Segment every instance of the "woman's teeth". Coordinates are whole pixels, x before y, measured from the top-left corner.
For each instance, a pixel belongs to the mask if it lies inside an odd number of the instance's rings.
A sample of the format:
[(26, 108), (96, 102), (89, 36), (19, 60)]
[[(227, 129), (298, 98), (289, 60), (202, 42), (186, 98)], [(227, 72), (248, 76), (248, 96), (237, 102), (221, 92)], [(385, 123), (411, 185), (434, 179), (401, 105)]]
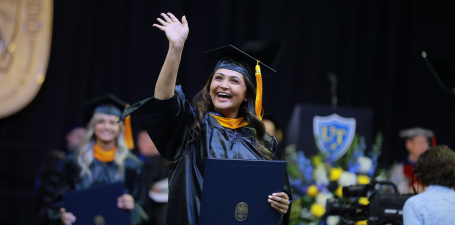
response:
[(218, 97), (223, 98), (230, 98), (231, 96), (229, 94), (223, 93), (218, 93)]

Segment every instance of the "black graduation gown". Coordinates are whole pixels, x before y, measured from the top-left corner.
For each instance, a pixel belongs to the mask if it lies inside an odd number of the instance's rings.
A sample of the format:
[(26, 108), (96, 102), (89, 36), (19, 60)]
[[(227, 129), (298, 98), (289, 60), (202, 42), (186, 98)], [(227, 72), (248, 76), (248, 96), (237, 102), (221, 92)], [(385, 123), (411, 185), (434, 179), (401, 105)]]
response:
[(61, 224), (59, 209), (63, 207), (62, 194), (67, 192), (86, 189), (100, 185), (118, 182), (124, 182), (125, 194), (131, 194), (135, 201), (135, 208), (131, 212), (131, 220), (133, 225), (143, 224), (147, 224), (149, 219), (146, 212), (149, 203), (148, 198), (148, 182), (142, 171), (142, 162), (135, 156), (129, 152), (124, 163), (124, 171), (123, 175), (120, 179), (116, 179), (116, 175), (118, 170), (114, 161), (106, 163), (100, 161), (95, 158), (90, 165), (90, 170), (92, 174), (92, 180), (86, 176), (80, 179), (80, 168), (77, 164), (77, 159), (72, 156), (68, 157), (63, 168), (62, 175), (58, 182), (57, 191), (52, 207), (53, 209), (50, 213), (49, 217), (52, 224)]
[[(151, 124), (148, 132), (162, 156), (170, 161), (169, 168), (169, 197), (166, 220), (166, 225), (197, 225), (201, 201), (201, 195), (203, 182), (205, 158), (255, 159), (266, 160), (254, 146), (252, 135), (255, 131), (252, 127), (246, 126), (235, 131), (221, 126), (217, 120), (208, 113), (204, 115), (201, 125), (201, 136), (193, 140), (189, 134), (190, 128), (193, 124), (197, 109), (186, 100), (180, 86), (176, 86), (175, 95), (169, 100), (159, 100), (152, 97), (137, 103), (128, 108), (123, 113), (121, 120), (133, 112), (148, 113), (151, 117)], [(274, 153), (277, 149), (277, 140), (273, 137), (266, 135), (267, 147)], [(292, 199), (288, 179), (286, 174), (284, 190)], [(290, 208), (283, 218), (282, 224), (288, 224)], [(211, 112), (220, 116), (218, 112)]]

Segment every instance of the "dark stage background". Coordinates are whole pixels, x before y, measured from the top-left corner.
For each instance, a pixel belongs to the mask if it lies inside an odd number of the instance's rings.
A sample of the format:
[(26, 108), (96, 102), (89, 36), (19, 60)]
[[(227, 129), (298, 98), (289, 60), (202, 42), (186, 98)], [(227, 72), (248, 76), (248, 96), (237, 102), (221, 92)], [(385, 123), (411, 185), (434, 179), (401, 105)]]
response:
[[(25, 109), (0, 121), (0, 224), (37, 224), (33, 209), (32, 187), (36, 169), (46, 150), (63, 146), (64, 130), (68, 123), (82, 120), (83, 110), (81, 104), (87, 100), (110, 92), (131, 103), (153, 96), (156, 80), (167, 52), (168, 43), (164, 33), (152, 26), (160, 12), (172, 12), (179, 18), (185, 14), (189, 22), (190, 31), (183, 55), (178, 80), (187, 96), (192, 96), (201, 88), (216, 62), (204, 57), (201, 52), (227, 44), (239, 46), (250, 40), (285, 41), (287, 45), (277, 69), (277, 75), (264, 78), (264, 112), (274, 114), (285, 129), (293, 107), (297, 103), (330, 104), (330, 84), (327, 78), (327, 73), (335, 73), (338, 78), (338, 90), (339, 106), (370, 107), (374, 110), (373, 121), (373, 134), (380, 131), (384, 134), (383, 152), (380, 161), (380, 167), (386, 167), (405, 156), (404, 143), (398, 137), (398, 130), (414, 126), (420, 126), (435, 130), (439, 144), (447, 144), (455, 149), (455, 141), (453, 137), (455, 100), (454, 96), (444, 93), (422, 60), (421, 53), (424, 49), (429, 55), (446, 58), (450, 65), (455, 69), (455, 18), (453, 1), (431, 1), (427, 0), (401, 1), (314, 1), (292, 0), (163, 1), (55, 1), (52, 48), (46, 80), (37, 96)], [(142, 116), (132, 118), (135, 133), (148, 119)]]

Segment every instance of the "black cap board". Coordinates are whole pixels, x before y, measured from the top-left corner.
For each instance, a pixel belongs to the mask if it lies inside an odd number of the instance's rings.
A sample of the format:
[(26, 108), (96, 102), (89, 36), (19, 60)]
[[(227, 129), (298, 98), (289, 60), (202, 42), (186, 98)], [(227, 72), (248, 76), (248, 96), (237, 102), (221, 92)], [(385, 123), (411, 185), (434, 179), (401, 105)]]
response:
[(422, 52), (422, 56), (427, 65), (432, 73), (435, 77), (443, 89), (445, 91), (449, 93), (455, 94), (455, 74), (451, 68), (447, 63), (447, 62), (441, 59), (437, 59), (432, 57), (429, 57), (426, 52)]
[(252, 41), (247, 41), (242, 45), (241, 49), (248, 54), (254, 56), (260, 56), (261, 62), (273, 68), (277, 68), (279, 63), (280, 62), (287, 44), (283, 41), (277, 41), (255, 40), (250, 40)]
[[(211, 57), (218, 60), (221, 60), (227, 57), (232, 57), (243, 60), (244, 61), (252, 68), (250, 68), (253, 72), (257, 63), (257, 59), (249, 55), (243, 51), (236, 47), (232, 45), (226, 45), (226, 46), (203, 52), (204, 55)], [(271, 72), (276, 73), (276, 71), (270, 67), (261, 62), (259, 62), (260, 68), (261, 66), (262, 73), (267, 72)]]
[(126, 103), (112, 94), (108, 94), (93, 99), (88, 101), (83, 104), (85, 110), (90, 117), (95, 113), (99, 112), (120, 117), (122, 112), (126, 105)]

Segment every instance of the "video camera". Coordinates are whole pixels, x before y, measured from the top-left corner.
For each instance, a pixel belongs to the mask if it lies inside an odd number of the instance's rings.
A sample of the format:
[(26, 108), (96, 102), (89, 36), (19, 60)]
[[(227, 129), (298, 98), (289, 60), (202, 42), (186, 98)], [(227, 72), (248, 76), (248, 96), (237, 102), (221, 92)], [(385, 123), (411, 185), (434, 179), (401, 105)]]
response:
[[(398, 192), (396, 185), (391, 182), (383, 181), (373, 181), (369, 184), (365, 185), (355, 185), (344, 187), (342, 189), (343, 196), (355, 201), (346, 202), (341, 199), (328, 199), (326, 206), (326, 215), (340, 215), (347, 223), (354, 221), (367, 220), (368, 225), (381, 225), (388, 224), (403, 225), (403, 207), (407, 199), (414, 195), (411, 194), (403, 195)], [(361, 197), (368, 197), (369, 203), (367, 204), (360, 204), (357, 200)], [(393, 187), (394, 193), (389, 193), (382, 190), (387, 186)], [(382, 185), (382, 188), (376, 189), (376, 185)]]

